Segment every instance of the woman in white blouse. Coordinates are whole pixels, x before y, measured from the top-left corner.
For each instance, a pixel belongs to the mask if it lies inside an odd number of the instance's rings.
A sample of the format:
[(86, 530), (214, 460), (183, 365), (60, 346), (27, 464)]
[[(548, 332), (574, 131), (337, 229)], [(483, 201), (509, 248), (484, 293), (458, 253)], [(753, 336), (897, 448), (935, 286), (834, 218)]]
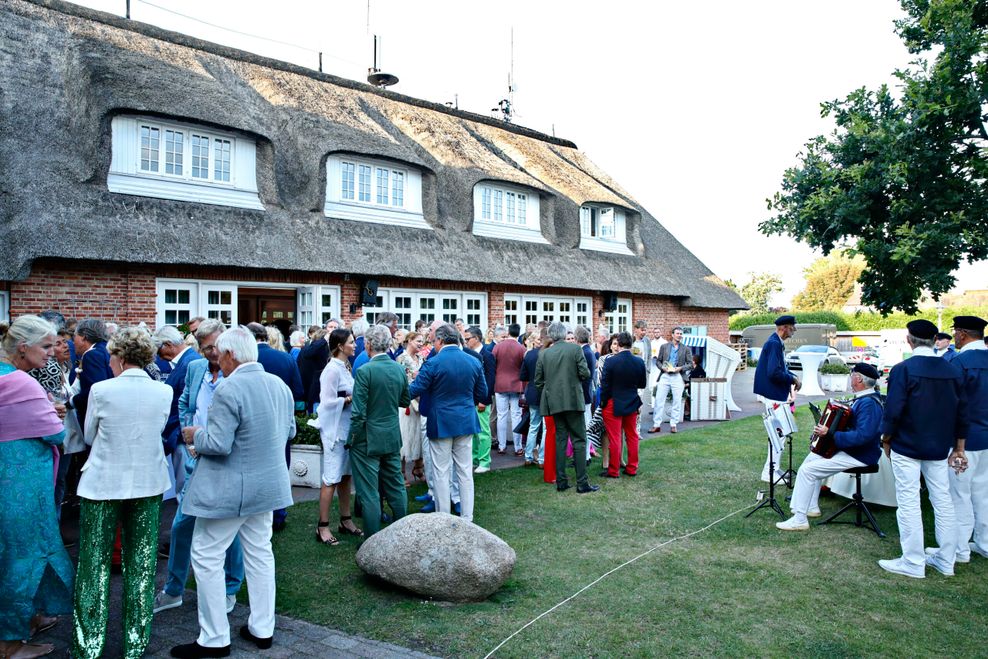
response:
[[(406, 464), (411, 464), (412, 479), (423, 478), (421, 417), (418, 407), (418, 400), (414, 399), (408, 408), (399, 408), (399, 422), (402, 440), (401, 456), (402, 460), (402, 473), (405, 474)], [(409, 385), (413, 381), (424, 361), (420, 353), (423, 342), (422, 335), (412, 331), (405, 337), (404, 350), (398, 357), (396, 361), (404, 369)], [(411, 479), (405, 476), (406, 487), (411, 486)]]
[(330, 509), (334, 493), (338, 495), (340, 522), (337, 532), (361, 537), (364, 533), (353, 523), (350, 508), (350, 494), (351, 472), (349, 457), (345, 444), (349, 433), (351, 408), (354, 380), (350, 370), (350, 361), (355, 351), (355, 342), (352, 333), (346, 329), (336, 329), (330, 333), (327, 340), (331, 358), (320, 376), (320, 403), (317, 410), (317, 419), (311, 423), (319, 428), (323, 447), (319, 517), (316, 533), (318, 542), (335, 546), (340, 542), (329, 529)]

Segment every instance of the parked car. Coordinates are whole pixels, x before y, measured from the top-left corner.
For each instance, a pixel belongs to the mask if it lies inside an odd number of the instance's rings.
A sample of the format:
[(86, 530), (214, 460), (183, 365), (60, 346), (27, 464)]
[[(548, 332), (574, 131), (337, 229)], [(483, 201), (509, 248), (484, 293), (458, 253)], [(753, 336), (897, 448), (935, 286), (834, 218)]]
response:
[(786, 355), (786, 361), (787, 365), (790, 370), (802, 370), (802, 365), (800, 359), (801, 355), (809, 353), (826, 353), (825, 363), (846, 365), (846, 362), (838, 350), (832, 347), (821, 345), (803, 345)]
[(860, 363), (864, 363), (880, 368), (880, 357), (878, 351), (873, 348), (865, 348), (855, 350), (850, 352), (842, 353), (842, 356), (848, 365), (852, 365)]

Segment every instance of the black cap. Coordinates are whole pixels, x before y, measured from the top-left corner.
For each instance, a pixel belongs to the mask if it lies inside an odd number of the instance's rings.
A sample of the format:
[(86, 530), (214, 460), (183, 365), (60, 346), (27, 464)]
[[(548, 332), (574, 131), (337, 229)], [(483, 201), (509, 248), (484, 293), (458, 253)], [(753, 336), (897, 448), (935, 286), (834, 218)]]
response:
[(981, 318), (974, 316), (955, 316), (953, 320), (953, 329), (968, 330), (983, 333), (988, 322)]
[(951, 341), (953, 337), (949, 334), (944, 332), (938, 332), (934, 337), (936, 341), (945, 340)]
[(782, 315), (775, 320), (774, 323), (776, 326), (791, 325), (796, 325), (796, 318), (792, 315)]
[(907, 323), (907, 331), (914, 337), (925, 340), (933, 340), (938, 332), (938, 327), (929, 320), (921, 319), (917, 319)]
[(879, 380), (880, 375), (876, 367), (872, 365), (864, 363), (858, 363), (853, 366), (852, 372), (856, 372), (868, 378), (875, 380)]

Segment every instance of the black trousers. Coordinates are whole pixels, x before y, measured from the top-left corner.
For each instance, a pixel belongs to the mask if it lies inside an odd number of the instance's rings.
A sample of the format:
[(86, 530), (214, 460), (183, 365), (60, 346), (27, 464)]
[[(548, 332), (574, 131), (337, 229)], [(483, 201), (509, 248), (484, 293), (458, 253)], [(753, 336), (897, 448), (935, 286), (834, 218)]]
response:
[(576, 477), (578, 486), (589, 486), (586, 468), (586, 431), (584, 410), (559, 412), (552, 415), (555, 424), (556, 462), (556, 487), (567, 485), (566, 466), (566, 449), (567, 439), (572, 440)]

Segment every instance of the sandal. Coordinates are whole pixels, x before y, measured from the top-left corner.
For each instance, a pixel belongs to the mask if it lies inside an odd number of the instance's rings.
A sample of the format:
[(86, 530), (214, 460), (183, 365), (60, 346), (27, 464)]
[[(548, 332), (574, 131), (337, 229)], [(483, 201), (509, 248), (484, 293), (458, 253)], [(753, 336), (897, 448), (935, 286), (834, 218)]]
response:
[(351, 516), (341, 516), (340, 521), (341, 522), (338, 528), (338, 533), (350, 535), (358, 537), (363, 537), (364, 535), (363, 531), (355, 526), (351, 529), (345, 526), (344, 522), (353, 520)]
[(0, 659), (31, 659), (48, 655), (54, 651), (54, 644), (29, 644), (20, 642), (16, 645), (12, 645), (12, 642), (4, 642), (8, 644), (6, 648), (0, 648)]
[(57, 616), (48, 617), (41, 614), (37, 614), (31, 619), (30, 638), (32, 638), (38, 634), (42, 633), (56, 626), (59, 620)]
[(326, 545), (335, 546), (339, 544), (340, 540), (331, 534), (328, 539), (324, 539), (321, 535), (319, 531), (320, 528), (329, 528), (329, 522), (325, 522), (319, 521), (317, 524), (316, 537), (317, 541), (321, 543)]

